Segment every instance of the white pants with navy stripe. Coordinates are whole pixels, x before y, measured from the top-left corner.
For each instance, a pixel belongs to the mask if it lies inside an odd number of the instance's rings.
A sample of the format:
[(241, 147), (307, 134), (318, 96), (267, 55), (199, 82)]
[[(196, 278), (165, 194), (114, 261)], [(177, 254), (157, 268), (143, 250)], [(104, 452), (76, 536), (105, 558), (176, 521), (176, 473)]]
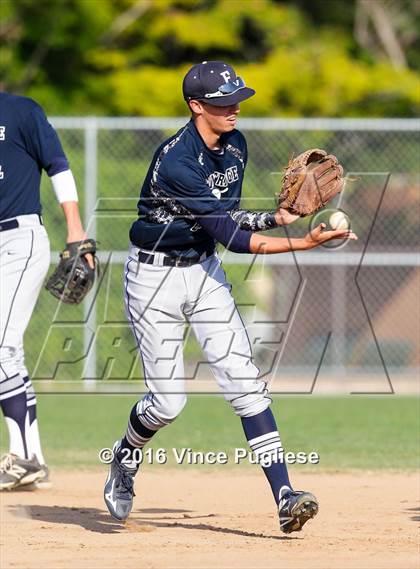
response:
[(252, 361), (251, 346), (244, 326), (230, 291), (231, 287), (217, 255), (213, 255), (201, 263), (186, 267), (168, 267), (139, 263), (137, 257), (138, 249), (132, 246), (126, 263), (124, 280), (126, 313), (134, 333), (143, 364), (145, 379), (149, 392), (138, 405), (140, 419), (145, 426), (152, 430), (156, 430), (173, 421), (185, 405), (188, 382), (184, 377), (183, 344), (186, 322), (190, 323), (201, 346), (217, 382), (227, 400), (232, 406), (236, 414), (243, 417), (252, 416), (265, 410), (271, 401), (267, 394), (266, 383), (258, 378), (259, 371)]
[(50, 263), (50, 249), (48, 237), (45, 228), (40, 223), (37, 215), (26, 215), (17, 217), (20, 225), (18, 228), (0, 232), (0, 399), (12, 396), (18, 390), (25, 391), (22, 378), (28, 375), (24, 362), (23, 337), (35, 305)]

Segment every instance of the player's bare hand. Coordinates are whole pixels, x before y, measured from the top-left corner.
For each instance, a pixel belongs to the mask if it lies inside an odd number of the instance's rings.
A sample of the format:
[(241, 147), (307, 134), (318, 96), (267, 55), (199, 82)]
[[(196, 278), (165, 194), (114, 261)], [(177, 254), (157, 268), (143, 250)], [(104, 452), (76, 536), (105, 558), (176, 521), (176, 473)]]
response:
[(93, 256), (90, 254), (86, 254), (86, 259), (91, 269), (94, 269), (95, 266)]
[(275, 215), (275, 218), (278, 225), (288, 225), (299, 219), (300, 215), (293, 214), (286, 209), (282, 208), (278, 208), (274, 215)]
[(357, 240), (358, 238), (356, 234), (349, 229), (333, 230), (325, 230), (326, 226), (326, 223), (321, 223), (307, 234), (304, 239), (307, 245), (308, 245), (308, 249), (316, 247), (328, 241), (336, 239), (344, 240)]
[[(83, 241), (87, 239), (87, 235), (81, 227), (81, 224), (80, 227), (68, 232), (67, 237), (67, 243), (73, 243)], [(86, 254), (85, 257), (87, 261), (90, 268), (93, 269), (95, 268), (95, 262), (92, 254)]]

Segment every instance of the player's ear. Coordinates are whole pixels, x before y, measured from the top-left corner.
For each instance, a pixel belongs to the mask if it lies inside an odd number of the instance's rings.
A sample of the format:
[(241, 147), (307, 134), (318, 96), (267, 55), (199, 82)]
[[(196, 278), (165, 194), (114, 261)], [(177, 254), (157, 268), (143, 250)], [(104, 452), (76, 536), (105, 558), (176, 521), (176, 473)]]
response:
[(194, 99), (187, 102), (191, 111), (193, 115), (199, 115), (203, 114), (204, 107), (200, 101)]

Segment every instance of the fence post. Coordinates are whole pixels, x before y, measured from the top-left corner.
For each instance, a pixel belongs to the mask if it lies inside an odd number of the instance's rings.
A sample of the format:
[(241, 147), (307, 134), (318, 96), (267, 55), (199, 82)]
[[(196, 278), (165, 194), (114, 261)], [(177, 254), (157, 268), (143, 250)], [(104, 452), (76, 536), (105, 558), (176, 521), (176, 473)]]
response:
[[(85, 154), (84, 158), (85, 166), (85, 177), (84, 224), (85, 230), (90, 238), (96, 239), (97, 233), (95, 210), (97, 198), (97, 133), (98, 129), (96, 117), (88, 117), (85, 122), (84, 137)], [(88, 354), (85, 367), (83, 371), (84, 387), (87, 391), (95, 389), (96, 367), (96, 362), (97, 358), (95, 341), (91, 344), (91, 334), (96, 332), (96, 301), (92, 306), (88, 299), (84, 301), (83, 306), (85, 327), (84, 328), (84, 353)], [(91, 294), (95, 295), (96, 284)]]
[(344, 377), (346, 373), (345, 359), (346, 351), (346, 266), (336, 265), (331, 266), (331, 303), (332, 325), (333, 357), (332, 370), (335, 377)]

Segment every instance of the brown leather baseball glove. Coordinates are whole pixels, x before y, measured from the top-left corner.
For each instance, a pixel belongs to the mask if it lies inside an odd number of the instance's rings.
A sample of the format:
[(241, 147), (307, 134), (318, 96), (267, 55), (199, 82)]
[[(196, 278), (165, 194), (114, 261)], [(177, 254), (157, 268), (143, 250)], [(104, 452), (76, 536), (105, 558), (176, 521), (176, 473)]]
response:
[(278, 207), (303, 217), (312, 214), (321, 208), (337, 195), (343, 189), (343, 169), (334, 155), (330, 155), (323, 149), (309, 149), (291, 160), (285, 169), (281, 191), (277, 198)]

